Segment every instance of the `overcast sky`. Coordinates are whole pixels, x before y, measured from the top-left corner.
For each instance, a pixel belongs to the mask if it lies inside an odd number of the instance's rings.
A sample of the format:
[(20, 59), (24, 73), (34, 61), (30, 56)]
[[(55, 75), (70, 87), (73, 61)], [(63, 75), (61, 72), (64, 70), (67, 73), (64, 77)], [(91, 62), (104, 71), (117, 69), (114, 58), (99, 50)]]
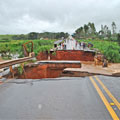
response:
[(105, 25), (106, 23), (110, 28), (111, 26), (112, 21), (115, 21), (118, 30), (120, 30), (120, 0), (0, 0), (0, 34), (19, 34), (33, 32), (45, 32), (43, 31), (57, 32), (62, 31), (71, 33), (81, 26), (88, 23), (89, 22), (94, 22), (97, 29), (98, 31), (100, 28), (101, 24)]

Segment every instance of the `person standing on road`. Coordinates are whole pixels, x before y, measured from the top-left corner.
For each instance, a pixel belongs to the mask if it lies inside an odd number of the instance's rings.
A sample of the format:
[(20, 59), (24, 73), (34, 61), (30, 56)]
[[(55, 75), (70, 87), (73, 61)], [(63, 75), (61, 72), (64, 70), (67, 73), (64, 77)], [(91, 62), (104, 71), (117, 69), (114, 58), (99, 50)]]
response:
[(86, 45), (87, 44), (83, 43), (83, 49), (85, 49)]
[(81, 42), (81, 47), (83, 50), (83, 42)]
[(79, 42), (79, 49), (81, 49), (81, 42)]

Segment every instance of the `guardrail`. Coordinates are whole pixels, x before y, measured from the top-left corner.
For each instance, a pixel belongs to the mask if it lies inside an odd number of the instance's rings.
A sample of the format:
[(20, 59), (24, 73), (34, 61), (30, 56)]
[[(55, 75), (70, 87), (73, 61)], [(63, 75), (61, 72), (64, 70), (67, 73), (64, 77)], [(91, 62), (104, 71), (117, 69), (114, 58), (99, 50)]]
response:
[(10, 60), (2, 62), (0, 62), (0, 69), (11, 66), (13, 65), (22, 63), (32, 59), (34, 57), (26, 57), (17, 59), (13, 60)]
[(21, 65), (23, 69), (23, 70), (25, 74), (24, 66), (25, 65), (21, 63), (24, 63), (25, 62), (33, 59), (33, 56), (28, 56), (30, 57), (26, 57), (13, 60), (3, 61), (5, 62), (0, 62), (0, 69), (7, 67), (9, 67), (11, 74), (12, 72), (13, 79), (14, 77), (14, 72), (12, 66), (13, 65), (17, 64), (21, 64)]

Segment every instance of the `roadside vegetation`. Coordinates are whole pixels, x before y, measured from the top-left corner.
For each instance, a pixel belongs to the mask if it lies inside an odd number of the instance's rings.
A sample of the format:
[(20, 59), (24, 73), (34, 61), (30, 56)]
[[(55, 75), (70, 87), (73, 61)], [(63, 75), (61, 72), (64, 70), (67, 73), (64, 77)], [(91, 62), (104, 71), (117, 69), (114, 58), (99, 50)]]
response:
[[(5, 41), (7, 40), (3, 41), (5, 40), (0, 40), (0, 53), (3, 59), (10, 59), (14, 57), (15, 56), (20, 57), (24, 57), (24, 55), (22, 45), (29, 40), (13, 40)], [(34, 46), (34, 51), (36, 56), (40, 51), (45, 51), (50, 50), (53, 46), (54, 40), (33, 40)], [(30, 47), (28, 44), (28, 51)]]
[(110, 28), (106, 25), (101, 25), (101, 27), (100, 31), (97, 32), (95, 27), (94, 23), (90, 23), (89, 21), (89, 23), (84, 25), (77, 29), (73, 35), (76, 39), (78, 39), (79, 42), (83, 41), (83, 42), (87, 43), (91, 43), (93, 44), (93, 48), (95, 48), (99, 50), (99, 51), (105, 55), (109, 62), (120, 63), (120, 33), (117, 33), (117, 26), (115, 22), (112, 22), (111, 24), (111, 28)]
[(97, 40), (93, 39), (95, 40), (90, 39), (86, 40), (78, 40), (78, 42), (92, 43), (93, 44), (93, 48), (90, 49), (94, 49), (95, 48), (103, 54), (105, 55), (109, 62), (118, 63), (120, 63), (120, 47), (117, 42), (102, 40)]
[[(24, 56), (23, 51), (23, 50), (22, 46), (25, 42), (30, 41), (32, 40), (34, 44), (34, 50), (36, 57), (37, 55), (40, 51), (48, 51), (52, 48), (53, 48), (54, 41), (58, 39), (61, 39), (62, 37), (66, 38), (70, 35), (68, 33), (60, 32), (45, 32), (41, 33), (31, 32), (27, 34), (10, 35), (0, 35), (0, 56), (4, 59), (9, 59), (17, 57), (22, 57)], [(28, 44), (28, 51), (30, 47)]]

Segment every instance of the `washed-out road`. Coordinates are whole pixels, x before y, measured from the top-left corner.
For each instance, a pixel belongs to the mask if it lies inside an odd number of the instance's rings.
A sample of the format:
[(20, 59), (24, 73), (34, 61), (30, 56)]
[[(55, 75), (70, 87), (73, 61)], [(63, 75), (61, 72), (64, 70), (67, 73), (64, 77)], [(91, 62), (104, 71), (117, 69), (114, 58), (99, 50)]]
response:
[(120, 118), (120, 77), (113, 77), (97, 76), (94, 76), (90, 77), (67, 77), (52, 79), (27, 80), (22, 80), (18, 79), (8, 80), (2, 83), (0, 83), (0, 120), (110, 120), (114, 119), (115, 120), (119, 120)]

